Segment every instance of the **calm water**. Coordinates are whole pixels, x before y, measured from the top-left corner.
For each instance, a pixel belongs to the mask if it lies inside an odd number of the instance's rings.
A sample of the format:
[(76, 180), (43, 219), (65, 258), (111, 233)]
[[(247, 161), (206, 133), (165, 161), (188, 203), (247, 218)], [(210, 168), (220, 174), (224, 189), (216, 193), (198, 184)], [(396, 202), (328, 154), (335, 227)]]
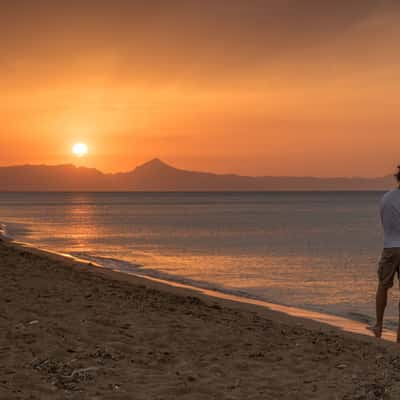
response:
[[(286, 193), (267, 192), (263, 193), (97, 193), (0, 193), (0, 222), (5, 224), (9, 235), (39, 246), (73, 254), (119, 270), (137, 272), (248, 295), (274, 302), (344, 315), (354, 319), (367, 320), (374, 315), (374, 293), (376, 285), (376, 264), (380, 253), (382, 240), (378, 214), (379, 192), (328, 192)], [(390, 303), (389, 314), (393, 322), (396, 314), (395, 299)]]

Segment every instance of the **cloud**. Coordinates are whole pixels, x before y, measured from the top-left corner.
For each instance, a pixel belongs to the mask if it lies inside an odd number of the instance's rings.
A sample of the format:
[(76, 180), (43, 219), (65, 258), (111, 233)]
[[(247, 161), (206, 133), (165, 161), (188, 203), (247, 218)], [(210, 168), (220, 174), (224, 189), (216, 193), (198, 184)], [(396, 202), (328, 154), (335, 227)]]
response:
[[(145, 2), (121, 0), (110, 2), (105, 0), (57, 2), (46, 0), (29, 1), (25, 0), (16, 1), (6, 0), (2, 2), (2, 12), (0, 16), (0, 41), (3, 59), (17, 66), (12, 70), (0, 65), (2, 73), (11, 78), (29, 80), (31, 74), (43, 80), (56, 80), (58, 75), (71, 80), (79, 80), (86, 76), (90, 76), (99, 81), (105, 78), (150, 85), (171, 82), (197, 83), (202, 85), (209, 81), (213, 84), (245, 79), (250, 75), (275, 75), (277, 71), (291, 70), (294, 64), (306, 65), (311, 70), (318, 67), (321, 59), (326, 55), (341, 54), (352, 51), (352, 33), (354, 28), (384, 12), (400, 16), (397, 2), (386, 0), (339, 0), (333, 1), (299, 0), (216, 0), (212, 2), (184, 1), (151, 1)], [(370, 38), (367, 33), (364, 38), (366, 47)]]

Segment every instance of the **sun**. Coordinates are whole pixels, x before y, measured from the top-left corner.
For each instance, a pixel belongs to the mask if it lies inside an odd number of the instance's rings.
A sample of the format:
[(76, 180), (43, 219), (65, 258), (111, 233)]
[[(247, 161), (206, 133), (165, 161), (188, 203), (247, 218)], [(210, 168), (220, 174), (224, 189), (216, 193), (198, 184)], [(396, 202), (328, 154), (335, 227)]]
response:
[(89, 150), (87, 145), (84, 143), (75, 143), (72, 147), (72, 152), (75, 156), (80, 157), (87, 155)]

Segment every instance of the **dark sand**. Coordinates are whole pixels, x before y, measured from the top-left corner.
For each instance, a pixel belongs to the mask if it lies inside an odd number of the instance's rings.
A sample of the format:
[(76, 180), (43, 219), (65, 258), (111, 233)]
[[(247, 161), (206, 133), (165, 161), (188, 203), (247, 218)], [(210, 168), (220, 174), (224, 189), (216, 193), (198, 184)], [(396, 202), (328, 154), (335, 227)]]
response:
[(51, 256), (2, 241), (0, 245), (0, 329), (0, 400), (17, 399), (159, 399), (400, 399), (400, 347), (394, 344), (340, 331), (315, 322), (295, 318), (259, 307), (215, 299), (189, 291), (82, 265), (74, 261)]

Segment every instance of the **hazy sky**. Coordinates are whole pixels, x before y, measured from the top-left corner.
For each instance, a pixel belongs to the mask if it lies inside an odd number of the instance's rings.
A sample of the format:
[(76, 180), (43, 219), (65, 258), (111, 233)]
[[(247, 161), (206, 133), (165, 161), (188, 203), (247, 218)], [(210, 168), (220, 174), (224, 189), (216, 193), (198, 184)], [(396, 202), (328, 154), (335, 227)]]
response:
[(0, 164), (41, 163), (54, 164), (76, 162), (69, 152), (73, 142), (82, 141), (89, 145), (92, 154), (78, 163), (107, 171), (128, 170), (140, 163), (156, 156), (181, 168), (259, 175), (348, 175), (377, 176), (391, 172), (400, 161), (400, 1), (396, 0), (196, 0), (177, 1), (69, 0), (2, 0), (0, 4)]

